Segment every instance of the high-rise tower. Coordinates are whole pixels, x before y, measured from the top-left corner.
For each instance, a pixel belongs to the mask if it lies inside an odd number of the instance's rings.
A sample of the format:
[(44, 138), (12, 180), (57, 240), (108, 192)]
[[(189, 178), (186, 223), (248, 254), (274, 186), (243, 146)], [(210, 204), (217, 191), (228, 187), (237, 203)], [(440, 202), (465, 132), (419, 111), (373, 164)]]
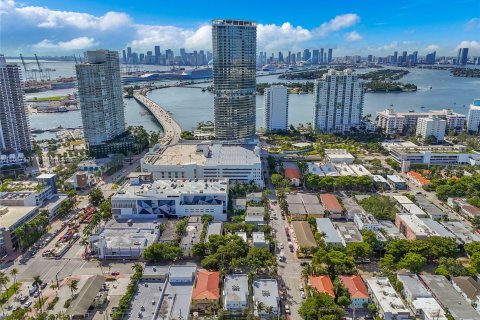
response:
[(17, 152), (32, 150), (30, 129), (27, 114), (27, 108), (24, 101), (24, 95), (21, 84), (20, 67), (16, 64), (8, 64), (3, 55), (0, 55), (0, 151)]
[(125, 121), (118, 52), (106, 50), (85, 51), (85, 63), (75, 65), (78, 83), (78, 91), (81, 109), (82, 120), (85, 140), (88, 145), (99, 145), (109, 141), (122, 134), (126, 131), (125, 126)]
[(252, 21), (236, 20), (213, 20), (212, 24), (213, 54), (213, 76), (215, 132), (216, 138), (222, 140), (230, 140), (250, 138), (255, 135), (256, 105), (256, 23)]

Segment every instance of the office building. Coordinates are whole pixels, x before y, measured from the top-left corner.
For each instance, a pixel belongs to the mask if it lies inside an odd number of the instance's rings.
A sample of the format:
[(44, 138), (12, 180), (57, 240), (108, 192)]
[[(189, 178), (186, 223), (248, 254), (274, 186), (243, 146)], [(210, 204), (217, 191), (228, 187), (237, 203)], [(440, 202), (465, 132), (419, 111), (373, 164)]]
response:
[(436, 58), (436, 51), (433, 52), (428, 54), (427, 54), (425, 58), (425, 63), (428, 64), (435, 64)]
[(344, 132), (360, 126), (363, 112), (364, 95), (363, 84), (352, 70), (347, 69), (343, 71), (329, 70), (327, 74), (324, 74), (322, 79), (315, 81), (314, 90), (314, 117), (313, 126), (316, 131), (333, 132)]
[(27, 107), (24, 101), (24, 94), (22, 89), (21, 80), (20, 67), (15, 64), (11, 64), (7, 63), (3, 55), (0, 55), (0, 152), (18, 153), (22, 151), (27, 151), (32, 149), (30, 129), (27, 113)]
[(311, 53), (309, 49), (304, 49), (303, 58), (304, 61), (306, 62), (310, 60), (311, 58)]
[(319, 58), (319, 63), (322, 64), (326, 62), (324, 58), (324, 48), (322, 48), (320, 49)]
[(327, 63), (330, 64), (333, 60), (333, 49), (331, 48), (329, 48), (328, 51), (327, 59)]
[(220, 140), (230, 140), (250, 138), (255, 135), (256, 115), (256, 23), (252, 21), (234, 20), (214, 20), (212, 24), (213, 62), (214, 113), (215, 123), (215, 137)]
[(125, 219), (166, 218), (170, 218), (209, 214), (217, 221), (222, 221), (226, 220), (226, 215), (228, 192), (228, 179), (223, 179), (185, 180), (187, 179), (175, 180), (169, 179), (167, 180), (143, 180), (145, 181), (134, 180), (126, 181), (111, 198), (112, 206), (112, 214), (117, 217)]
[(200, 144), (194, 143), (184, 143), (171, 146), (158, 150), (153, 150), (145, 155), (141, 162), (141, 167), (143, 172), (152, 172), (155, 179), (213, 179), (228, 178), (231, 182), (248, 183), (252, 181), (262, 188), (263, 184), (262, 169), (259, 147), (255, 147), (248, 145), (232, 144), (210, 143), (205, 142)]
[(468, 58), (468, 54), (469, 48), (459, 48), (458, 50), (457, 61), (456, 59), (457, 65), (462, 65), (462, 66), (467, 64)]
[(318, 49), (314, 49), (312, 52), (312, 64), (318, 64), (319, 62), (319, 51)]
[(420, 218), (419, 216), (412, 214), (396, 214), (395, 224), (398, 228), (408, 240), (425, 240), (433, 236), (446, 237), (450, 238), (454, 238), (454, 235), (450, 232), (438, 222), (432, 219), (426, 218)]
[(479, 133), (480, 129), (480, 98), (474, 100), (472, 104), (470, 104), (467, 119), (467, 131), (471, 133)]
[(287, 87), (280, 85), (275, 85), (265, 89), (264, 95), (265, 117), (265, 121), (264, 126), (267, 131), (273, 131), (277, 130), (286, 131), (288, 128), (288, 110), (289, 96)]
[(431, 117), (418, 119), (417, 123), (416, 136), (421, 137), (421, 139), (425, 140), (430, 137), (434, 137), (438, 143), (444, 141), (444, 138), (446, 130), (446, 125), (447, 121), (442, 119), (436, 115)]
[(449, 146), (431, 145), (432, 146), (403, 145), (399, 144), (394, 146), (389, 146), (388, 149), (392, 158), (401, 164), (407, 162), (414, 164), (450, 165), (468, 165), (466, 164), (474, 165), (479, 163), (479, 154), (467, 151), (467, 147), (460, 145)]
[(85, 140), (89, 147), (106, 143), (125, 133), (125, 120), (118, 52), (106, 50), (85, 51), (85, 62), (75, 65), (78, 82), (78, 91), (81, 109), (82, 121)]

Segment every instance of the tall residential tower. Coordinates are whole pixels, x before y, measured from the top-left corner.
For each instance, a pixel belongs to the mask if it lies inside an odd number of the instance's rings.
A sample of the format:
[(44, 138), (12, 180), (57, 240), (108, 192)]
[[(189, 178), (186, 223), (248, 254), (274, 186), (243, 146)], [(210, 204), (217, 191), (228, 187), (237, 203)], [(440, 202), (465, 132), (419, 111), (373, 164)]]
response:
[(264, 125), (267, 131), (280, 130), (284, 131), (288, 129), (288, 102), (289, 98), (288, 93), (288, 89), (284, 86), (279, 85), (275, 85), (265, 89), (264, 95), (265, 113), (265, 121)]
[(213, 54), (213, 76), (215, 132), (216, 139), (223, 140), (232, 140), (250, 138), (255, 135), (256, 113), (256, 23), (252, 21), (236, 20), (213, 20), (212, 24)]
[(118, 52), (106, 50), (85, 51), (85, 63), (75, 65), (78, 82), (78, 89), (85, 140), (89, 146), (99, 145), (109, 141), (117, 137), (125, 132), (125, 122)]
[(27, 108), (24, 102), (24, 95), (22, 89), (21, 82), (20, 67), (15, 64), (8, 64), (3, 55), (0, 55), (0, 151), (17, 152), (32, 150), (29, 122), (27, 115)]
[(328, 73), (323, 75), (323, 78), (315, 81), (314, 90), (314, 120), (313, 125), (315, 130), (327, 132), (343, 132), (348, 131), (353, 127), (358, 127), (361, 123), (363, 109), (364, 95), (363, 84), (352, 70), (348, 69), (342, 71), (329, 70)]

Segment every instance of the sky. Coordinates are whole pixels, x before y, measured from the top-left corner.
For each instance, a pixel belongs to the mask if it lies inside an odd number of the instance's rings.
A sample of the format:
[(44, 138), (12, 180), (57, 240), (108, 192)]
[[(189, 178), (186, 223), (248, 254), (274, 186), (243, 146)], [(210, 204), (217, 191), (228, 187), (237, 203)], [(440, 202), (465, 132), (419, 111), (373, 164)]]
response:
[(130, 46), (137, 52), (152, 50), (154, 45), (161, 45), (161, 50), (185, 48), (189, 50), (211, 50), (211, 20), (220, 18), (253, 20), (257, 22), (257, 43), (258, 51), (272, 52), (321, 48), (334, 48), (334, 56), (373, 54), (377, 56), (385, 56), (397, 51), (418, 51), (421, 56), (436, 50), (438, 55), (454, 56), (458, 47), (469, 47), (471, 55), (480, 55), (480, 0), (411, 0), (395, 1), (361, 0), (327, 0), (302, 1), (268, 0), (214, 1), (118, 0), (24, 0), (0, 0), (0, 53), (12, 56), (37, 54), (42, 55), (64, 55), (79, 54), (88, 49), (100, 49), (120, 50)]

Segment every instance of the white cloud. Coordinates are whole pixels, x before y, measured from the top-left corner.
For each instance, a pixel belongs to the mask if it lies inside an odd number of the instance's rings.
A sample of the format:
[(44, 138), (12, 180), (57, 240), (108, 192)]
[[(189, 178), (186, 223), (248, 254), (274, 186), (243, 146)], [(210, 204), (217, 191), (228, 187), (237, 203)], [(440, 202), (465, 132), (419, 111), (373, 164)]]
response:
[(120, 27), (126, 24), (130, 24), (131, 20), (127, 14), (116, 12), (108, 12), (104, 15), (99, 17), (89, 14), (76, 12), (52, 10), (46, 7), (32, 6), (27, 6), (25, 7), (16, 7), (15, 12), (22, 18), (34, 24), (40, 28), (55, 28), (72, 27), (80, 29), (91, 29), (108, 30)]
[(320, 36), (325, 36), (332, 32), (347, 28), (352, 26), (356, 24), (360, 21), (360, 17), (357, 14), (350, 13), (344, 14), (336, 16), (336, 17), (329, 21), (321, 24), (319, 28), (314, 29), (314, 33)]
[(423, 51), (427, 53), (432, 53), (430, 52), (436, 51), (440, 49), (440, 46), (436, 44), (431, 44), (426, 47), (425, 47)]
[(67, 51), (72, 50), (77, 50), (86, 49), (98, 45), (98, 42), (95, 41), (95, 39), (86, 37), (78, 37), (80, 38), (75, 38), (68, 41), (64, 41), (54, 42), (50, 40), (45, 39), (32, 46), (38, 49), (51, 49)]
[(480, 18), (471, 18), (464, 26), (464, 28), (469, 31), (472, 31), (476, 29), (480, 29)]
[(354, 31), (347, 33), (345, 36), (346, 41), (350, 42), (359, 41), (363, 39), (363, 38), (358, 32)]
[(469, 48), (469, 55), (475, 55), (480, 54), (480, 42), (478, 41), (472, 40), (474, 41), (463, 41), (458, 44), (456, 48), (457, 51), (460, 48)]
[[(209, 23), (203, 23), (196, 27), (187, 28), (170, 25), (136, 23), (127, 13), (111, 11), (99, 16), (81, 12), (53, 10), (45, 6), (24, 5), (14, 0), (0, 0), (0, 12), (2, 16), (2, 27), (11, 31), (2, 39), (12, 48), (24, 47), (37, 48), (52, 49), (60, 47), (73, 49), (92, 45), (84, 35), (95, 35), (95, 42), (101, 43), (104, 48), (119, 49), (128, 45), (139, 51), (152, 50), (153, 45), (159, 45), (164, 49), (168, 48), (177, 49), (182, 48), (211, 50), (211, 27)], [(320, 24), (317, 28), (309, 29), (286, 22), (279, 24), (257, 24), (257, 43), (259, 50), (274, 50), (299, 49), (312, 44), (313, 41), (325, 38), (340, 31), (356, 25), (360, 20), (359, 15), (352, 13), (347, 13), (335, 17), (330, 20)], [(358, 40), (362, 37), (354, 31), (348, 40)]]

